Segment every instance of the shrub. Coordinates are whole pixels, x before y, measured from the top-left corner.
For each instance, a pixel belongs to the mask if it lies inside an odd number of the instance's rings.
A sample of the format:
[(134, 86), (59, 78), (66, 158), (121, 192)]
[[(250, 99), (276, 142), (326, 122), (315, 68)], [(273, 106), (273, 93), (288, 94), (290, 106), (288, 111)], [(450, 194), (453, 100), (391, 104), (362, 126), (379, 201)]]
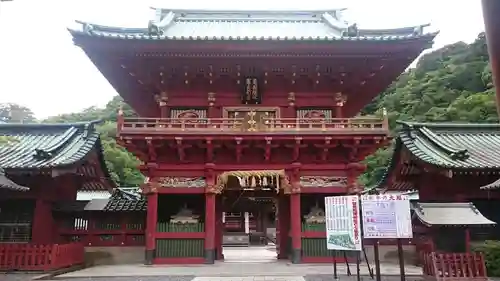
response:
[(492, 240), (487, 240), (482, 243), (473, 245), (473, 250), (478, 252), (482, 252), (484, 256), (487, 270), (488, 276), (492, 277), (496, 277), (500, 276), (500, 241)]

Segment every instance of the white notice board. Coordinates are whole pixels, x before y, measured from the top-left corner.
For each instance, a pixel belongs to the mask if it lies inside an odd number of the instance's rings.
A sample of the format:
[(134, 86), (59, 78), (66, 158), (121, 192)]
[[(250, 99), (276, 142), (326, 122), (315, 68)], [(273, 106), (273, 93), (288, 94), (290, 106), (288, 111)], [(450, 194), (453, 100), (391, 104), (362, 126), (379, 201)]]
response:
[(366, 238), (412, 238), (412, 227), (410, 211), (410, 202), (408, 196), (400, 195), (364, 195), (361, 199), (361, 204), (363, 224), (363, 237)]
[(331, 197), (325, 197), (326, 236), (327, 242), (327, 249), (332, 250), (355, 251), (362, 251), (362, 242), (360, 225), (359, 198), (358, 196), (333, 196)]

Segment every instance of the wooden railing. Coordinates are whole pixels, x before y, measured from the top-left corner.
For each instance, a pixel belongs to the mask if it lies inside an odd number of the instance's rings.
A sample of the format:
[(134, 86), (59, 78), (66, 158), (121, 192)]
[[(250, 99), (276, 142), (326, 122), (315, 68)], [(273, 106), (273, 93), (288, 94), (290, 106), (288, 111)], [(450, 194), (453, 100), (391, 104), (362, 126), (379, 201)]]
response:
[(81, 215), (75, 214), (66, 214), (63, 216), (59, 215), (57, 220), (59, 225), (58, 230), (61, 241), (66, 242), (77, 242), (81, 243), (87, 247), (126, 246), (143, 246), (145, 243), (145, 213), (140, 213), (132, 215), (125, 212), (121, 214), (116, 214), (113, 218), (98, 212)]
[(424, 280), (447, 281), (484, 281), (488, 280), (484, 259), (482, 253), (449, 253), (441, 254), (434, 252), (426, 253), (424, 257), (423, 270)]
[(82, 244), (78, 243), (70, 243), (66, 244), (39, 245), (33, 244), (0, 244), (0, 271), (13, 271), (17, 270), (26, 271), (50, 271), (82, 264), (84, 263), (84, 248)]
[(118, 133), (156, 133), (181, 132), (212, 133), (216, 132), (253, 133), (272, 133), (301, 132), (325, 132), (334, 133), (357, 132), (361, 133), (380, 132), (384, 132), (388, 131), (388, 124), (387, 119), (369, 118), (319, 118), (315, 119), (309, 118), (263, 118), (259, 120), (248, 120), (241, 118), (197, 118), (195, 119), (183, 118), (118, 118)]

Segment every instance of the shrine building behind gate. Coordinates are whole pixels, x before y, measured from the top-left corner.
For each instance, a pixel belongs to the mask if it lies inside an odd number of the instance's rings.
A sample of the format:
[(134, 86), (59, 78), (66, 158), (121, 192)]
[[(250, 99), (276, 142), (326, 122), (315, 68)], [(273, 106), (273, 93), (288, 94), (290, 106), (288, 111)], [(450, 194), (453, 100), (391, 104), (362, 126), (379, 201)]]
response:
[(500, 124), (455, 124), (399, 122), (402, 126), (396, 137), (393, 157), (382, 179), (375, 188), (388, 192), (419, 191), (419, 202), (413, 202), (414, 238), (419, 253), (437, 251), (451, 253), (471, 251), (471, 242), (495, 239), (500, 232), (496, 223), (500, 221), (498, 206), (500, 194), (497, 190), (499, 186), (500, 158)]
[(70, 30), (75, 42), (140, 117), (129, 118), (119, 115), (117, 141), (144, 162), (140, 169), (149, 179), (141, 188), (147, 196), (146, 263), (210, 263), (223, 259), (222, 246), (226, 222), (222, 214), (251, 212), (252, 217), (260, 217), (258, 231), (266, 232), (266, 222), (276, 221), (277, 257), (295, 262), (332, 262), (331, 253), (326, 250), (323, 197), (329, 195), (341, 195), (357, 191), (356, 179), (365, 168), (361, 160), (389, 142), (387, 116), (355, 117), (361, 109), (395, 80), (422, 51), (430, 47), (436, 34), (423, 32), (425, 25), (393, 29), (362, 29), (343, 20), (341, 10), (295, 11), (211, 11), (155, 9), (155, 16), (146, 28), (126, 28), (105, 26), (81, 22), (81, 30)]
[(66, 220), (60, 217), (54, 209), (56, 205), (73, 203), (76, 199), (76, 195), (79, 190), (112, 190), (115, 186), (106, 167), (102, 152), (102, 147), (98, 132), (94, 129), (96, 122), (69, 124), (0, 124), (0, 136), (5, 137), (8, 141), (0, 146), (0, 270), (30, 270), (41, 271), (57, 269), (84, 263), (84, 248), (79, 239), (75, 232), (75, 218), (71, 217)]

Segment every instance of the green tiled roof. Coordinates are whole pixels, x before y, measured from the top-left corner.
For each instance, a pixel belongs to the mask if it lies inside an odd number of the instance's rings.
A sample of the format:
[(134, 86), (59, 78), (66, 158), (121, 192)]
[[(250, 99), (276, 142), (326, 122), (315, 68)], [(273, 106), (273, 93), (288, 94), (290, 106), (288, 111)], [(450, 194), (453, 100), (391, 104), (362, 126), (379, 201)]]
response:
[(488, 190), (499, 189), (500, 187), (500, 179), (497, 180), (491, 183), (480, 187), (480, 189), (484, 189)]
[(147, 211), (147, 201), (142, 195), (135, 192), (126, 191), (118, 188), (116, 189), (106, 205), (103, 209), (105, 211)]
[[(58, 168), (78, 168), (82, 171), (88, 170), (85, 164), (86, 157), (92, 152), (96, 152), (100, 167), (94, 167), (102, 170), (104, 178), (96, 179), (84, 183), (82, 188), (87, 189), (91, 188), (104, 189), (116, 187), (114, 183), (111, 179), (107, 168), (104, 159), (101, 142), (99, 135), (95, 128), (96, 121), (92, 122), (67, 124), (0, 124), (0, 136), (7, 136), (12, 139), (8, 144), (0, 146), (0, 168), (4, 168), (7, 174), (16, 170), (34, 170)], [(92, 179), (96, 176), (92, 174)]]
[(403, 127), (398, 133), (392, 158), (382, 179), (375, 187), (384, 187), (390, 175), (399, 161), (402, 150), (405, 149), (409, 151), (415, 159), (442, 168), (458, 170), (482, 170), (486, 169), (495, 170), (500, 170), (500, 124), (471, 124), (437, 123), (421, 123), (399, 122)]
[(114, 189), (112, 193), (105, 193), (93, 191), (92, 192), (86, 191), (80, 191), (79, 193), (85, 193), (85, 196), (80, 196), (83, 200), (79, 200), (77, 195), (77, 201), (58, 202), (53, 206), (53, 210), (63, 212), (72, 212), (95, 211), (147, 211), (147, 200), (139, 193), (139, 188), (124, 187)]
[(100, 140), (98, 132), (94, 128), (94, 123), (81, 123), (77, 124), (0, 124), (0, 136), (8, 136), (14, 139), (7, 145), (0, 146), (0, 167), (7, 169), (35, 169), (70, 166), (82, 160), (98, 145), (100, 146)]
[(342, 19), (341, 14), (342, 10), (306, 11), (221, 11), (156, 9), (156, 18), (150, 21), (149, 25), (142, 28), (126, 28), (112, 27), (88, 23), (80, 22), (82, 29), (69, 31), (75, 36), (88, 35), (121, 39), (164, 40), (235, 40), (241, 41), (252, 40), (276, 40), (283, 41), (312, 40), (334, 41), (345, 40), (353, 41), (382, 40), (386, 41), (412, 39), (426, 37), (431, 41), (437, 33), (424, 33), (423, 30), (426, 25), (415, 26), (395, 29), (359, 29), (354, 25), (350, 25)]
[(397, 140), (417, 158), (425, 162), (442, 168), (461, 169), (500, 169), (500, 124), (431, 124), (409, 123), (401, 122), (403, 129), (399, 132), (399, 136)]
[(7, 189), (19, 191), (27, 191), (30, 189), (27, 187), (25, 187), (18, 184), (9, 179), (5, 174), (3, 169), (0, 168), (0, 189)]

